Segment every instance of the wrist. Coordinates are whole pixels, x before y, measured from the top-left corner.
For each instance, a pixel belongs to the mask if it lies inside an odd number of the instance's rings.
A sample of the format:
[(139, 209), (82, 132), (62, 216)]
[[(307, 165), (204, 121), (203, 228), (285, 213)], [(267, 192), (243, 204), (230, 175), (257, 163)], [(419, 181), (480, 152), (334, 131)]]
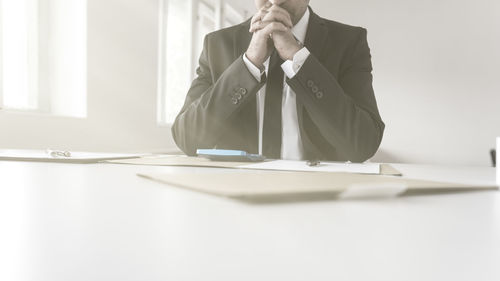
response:
[(261, 59), (259, 59), (254, 56), (252, 56), (252, 54), (247, 51), (245, 54), (246, 58), (256, 67), (260, 70), (263, 71), (265, 68), (263, 64), (265, 62)]
[(294, 45), (296, 46), (291, 47), (286, 53), (284, 57), (285, 60), (293, 60), (294, 56), (302, 49), (302, 46), (298, 45)]

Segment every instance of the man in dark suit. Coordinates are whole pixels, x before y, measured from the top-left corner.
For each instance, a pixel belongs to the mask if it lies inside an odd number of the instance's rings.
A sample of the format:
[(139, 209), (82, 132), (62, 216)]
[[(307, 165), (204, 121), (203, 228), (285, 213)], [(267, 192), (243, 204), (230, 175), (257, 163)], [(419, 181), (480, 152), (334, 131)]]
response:
[(173, 137), (179, 147), (188, 155), (195, 155), (198, 148), (234, 149), (263, 154), (268, 158), (329, 160), (361, 162), (373, 156), (380, 144), (385, 126), (379, 114), (372, 86), (372, 70), (370, 50), (367, 43), (367, 32), (364, 28), (350, 26), (321, 18), (309, 8), (309, 0), (255, 0), (258, 11), (251, 19), (241, 24), (206, 35), (197, 71), (197, 78), (193, 81), (185, 102), (172, 127)]

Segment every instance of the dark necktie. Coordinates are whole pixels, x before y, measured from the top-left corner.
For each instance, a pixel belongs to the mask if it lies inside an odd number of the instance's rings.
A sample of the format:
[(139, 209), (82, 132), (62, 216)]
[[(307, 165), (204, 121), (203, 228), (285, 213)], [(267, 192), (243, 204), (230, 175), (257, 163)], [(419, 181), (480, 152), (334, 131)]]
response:
[(274, 159), (280, 159), (281, 155), (282, 129), (281, 119), (282, 117), (282, 100), (284, 77), (284, 73), (281, 67), (283, 62), (276, 52), (275, 50), (270, 59), (265, 98), (263, 128), (262, 152), (267, 158)]

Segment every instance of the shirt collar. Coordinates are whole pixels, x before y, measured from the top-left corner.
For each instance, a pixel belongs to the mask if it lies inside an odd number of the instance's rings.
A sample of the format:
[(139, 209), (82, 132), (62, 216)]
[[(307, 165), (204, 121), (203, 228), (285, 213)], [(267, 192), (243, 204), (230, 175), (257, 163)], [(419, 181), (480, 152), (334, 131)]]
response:
[(302, 43), (304, 43), (306, 36), (309, 21), (310, 17), (310, 12), (308, 7), (306, 11), (302, 17), (292, 29), (292, 32), (296, 38), (298, 40)]

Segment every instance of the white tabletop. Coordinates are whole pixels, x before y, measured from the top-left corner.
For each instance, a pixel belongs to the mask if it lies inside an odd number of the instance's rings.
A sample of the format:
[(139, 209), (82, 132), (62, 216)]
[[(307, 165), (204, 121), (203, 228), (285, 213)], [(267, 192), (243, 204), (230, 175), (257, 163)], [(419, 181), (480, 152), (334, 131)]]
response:
[[(137, 172), (163, 172), (191, 171), (198, 173), (231, 171), (211, 168), (155, 167), (102, 164), (79, 165), (73, 164), (13, 162), (0, 161), (0, 280), (73, 281), (86, 280), (218, 280), (385, 280), (500, 280), (500, 193), (493, 191), (439, 195), (416, 196), (384, 199), (301, 202), (274, 204), (251, 204), (167, 186), (135, 176)], [(493, 168), (419, 166), (415, 165), (394, 165), (408, 177), (485, 184), (495, 184), (495, 172)]]

